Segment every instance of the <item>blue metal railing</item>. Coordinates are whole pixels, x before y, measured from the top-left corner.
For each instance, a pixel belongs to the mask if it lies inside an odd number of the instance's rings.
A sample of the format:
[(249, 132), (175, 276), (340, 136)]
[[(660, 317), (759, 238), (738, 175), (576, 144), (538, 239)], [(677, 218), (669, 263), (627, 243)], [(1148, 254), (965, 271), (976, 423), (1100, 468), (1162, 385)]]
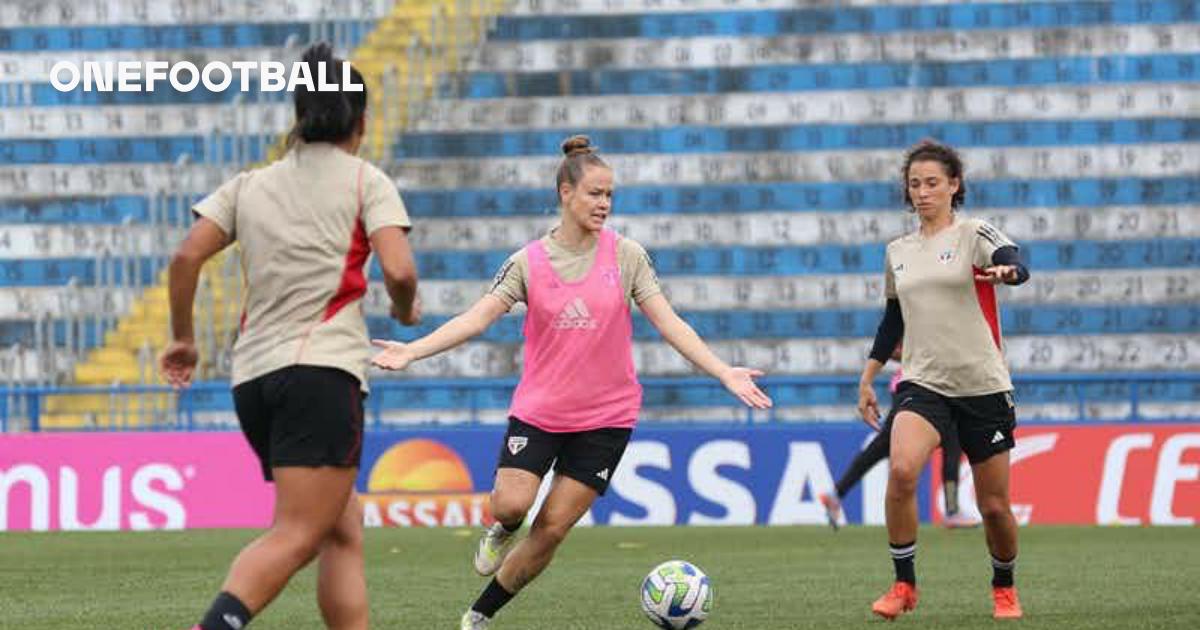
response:
[[(110, 387), (24, 387), (0, 389), (0, 433), (11, 430), (46, 431), (44, 424), (49, 396), (102, 395), (115, 402), (107, 420), (89, 428), (108, 430), (195, 430), (213, 428), (213, 424), (198, 422), (198, 414), (225, 413), (232, 422), (233, 414), (228, 382), (200, 382), (169, 397), (167, 409), (149, 412), (139, 409), (131, 412), (121, 404), (133, 394), (170, 394), (172, 390), (163, 386), (117, 385)], [(1055, 403), (1073, 405), (1078, 420), (1090, 419), (1089, 404), (1129, 405), (1125, 418), (1106, 418), (1130, 421), (1181, 419), (1173, 416), (1148, 416), (1142, 412), (1147, 401), (1200, 402), (1200, 372), (1021, 375), (1013, 377), (1019, 404)], [(461, 412), (464, 423), (479, 423), (481, 411), (506, 407), (516, 379), (453, 379), (375, 380), (366, 403), (369, 425), (382, 426), (387, 411), (424, 409)], [(764, 411), (731, 411), (728, 421), (750, 423), (779, 422), (780, 410), (808, 405), (848, 406), (848, 416), (857, 398), (857, 379), (851, 375), (762, 378), (762, 384), (776, 400), (776, 408)], [(677, 378), (642, 378), (646, 393), (646, 407), (688, 407), (737, 408), (738, 404), (715, 380), (697, 377)], [(889, 399), (883, 379), (876, 385), (883, 402)], [(140, 414), (157, 413), (156, 421), (146, 423)]]

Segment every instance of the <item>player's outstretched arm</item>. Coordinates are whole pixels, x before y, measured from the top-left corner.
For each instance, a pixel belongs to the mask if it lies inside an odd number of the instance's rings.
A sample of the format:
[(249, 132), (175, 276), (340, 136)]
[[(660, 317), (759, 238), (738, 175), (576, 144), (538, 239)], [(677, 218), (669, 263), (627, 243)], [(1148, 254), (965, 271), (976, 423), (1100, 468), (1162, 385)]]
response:
[(428, 335), (409, 343), (375, 339), (372, 343), (383, 350), (371, 359), (374, 366), (389, 370), (402, 370), (415, 361), (432, 356), (453, 348), (482, 333), (493, 323), (510, 309), (503, 300), (489, 293), (475, 303), (471, 308), (447, 322)]
[(714, 354), (708, 346), (687, 322), (681, 319), (661, 293), (646, 299), (638, 306), (663, 337), (675, 350), (703, 371), (718, 379), (733, 394), (750, 407), (764, 409), (772, 406), (772, 400), (754, 382), (753, 378), (764, 375), (762, 371), (743, 367), (731, 367)]

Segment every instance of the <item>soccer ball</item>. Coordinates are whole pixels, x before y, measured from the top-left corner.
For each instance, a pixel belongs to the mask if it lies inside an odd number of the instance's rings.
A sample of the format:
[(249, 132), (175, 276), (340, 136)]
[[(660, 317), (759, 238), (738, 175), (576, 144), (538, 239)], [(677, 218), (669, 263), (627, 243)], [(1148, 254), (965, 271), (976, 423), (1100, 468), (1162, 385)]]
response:
[(640, 596), (642, 609), (655, 625), (666, 630), (682, 630), (698, 627), (708, 616), (712, 608), (713, 594), (708, 576), (697, 567), (685, 561), (673, 560), (662, 563), (654, 568), (641, 583)]

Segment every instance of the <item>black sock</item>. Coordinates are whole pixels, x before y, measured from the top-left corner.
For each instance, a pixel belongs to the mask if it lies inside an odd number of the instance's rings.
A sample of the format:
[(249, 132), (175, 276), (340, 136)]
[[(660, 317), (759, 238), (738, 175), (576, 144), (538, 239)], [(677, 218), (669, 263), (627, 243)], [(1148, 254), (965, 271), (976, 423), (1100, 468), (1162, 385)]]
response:
[(889, 543), (890, 551), (894, 565), (896, 577), (896, 581), (908, 583), (915, 586), (916, 582), (914, 561), (916, 548), (916, 541), (903, 544), (897, 544)]
[(497, 611), (505, 605), (514, 597), (515, 593), (510, 593), (500, 585), (497, 579), (493, 578), (486, 587), (472, 606), (471, 609), (484, 615), (489, 618), (493, 617)]
[(870, 469), (883, 459), (887, 457), (890, 449), (890, 434), (885, 432), (878, 435), (858, 454), (836, 484), (837, 496), (843, 498), (855, 486)]
[(959, 512), (958, 496), (958, 485), (957, 480), (945, 480), (943, 485), (945, 504), (945, 514), (949, 517)]
[(216, 598), (199, 624), (202, 630), (242, 630), (250, 621), (252, 616), (249, 610), (236, 596), (223, 591)]
[(991, 559), (993, 568), (993, 572), (992, 587), (1012, 587), (1014, 583), (1015, 556), (1009, 560), (1005, 561), (1000, 560), (993, 556)]
[(517, 532), (523, 524), (523, 518), (517, 520), (514, 524), (510, 525), (510, 524), (498, 521), (507, 533), (511, 534)]

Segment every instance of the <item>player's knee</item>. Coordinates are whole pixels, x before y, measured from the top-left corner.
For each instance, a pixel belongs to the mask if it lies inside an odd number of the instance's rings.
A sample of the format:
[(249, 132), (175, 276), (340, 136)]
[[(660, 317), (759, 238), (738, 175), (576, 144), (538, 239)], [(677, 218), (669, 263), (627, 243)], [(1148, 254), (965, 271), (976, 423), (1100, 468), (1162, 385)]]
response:
[(310, 526), (295, 524), (277, 524), (272, 531), (273, 536), (277, 542), (296, 563), (303, 564), (315, 557), (328, 534), (328, 530), (320, 530)]
[(913, 462), (908, 461), (901, 459), (892, 459), (889, 464), (889, 488), (903, 493), (907, 493), (915, 491), (921, 472), (922, 467)]
[(571, 524), (555, 519), (539, 519), (531, 529), (530, 536), (535, 537), (542, 546), (552, 549), (560, 545), (566, 538), (571, 528)]
[(514, 494), (494, 491), (490, 497), (492, 515), (498, 522), (509, 524), (523, 520), (532, 506), (532, 499)]
[(982, 518), (988, 521), (993, 521), (1005, 519), (1011, 517), (1011, 507), (1007, 498), (1003, 496), (980, 496), (977, 503)]
[(351, 513), (342, 517), (330, 533), (327, 540), (341, 547), (352, 549), (361, 549), (363, 544), (363, 530), (362, 525), (363, 515), (362, 506), (357, 504), (350, 509)]

